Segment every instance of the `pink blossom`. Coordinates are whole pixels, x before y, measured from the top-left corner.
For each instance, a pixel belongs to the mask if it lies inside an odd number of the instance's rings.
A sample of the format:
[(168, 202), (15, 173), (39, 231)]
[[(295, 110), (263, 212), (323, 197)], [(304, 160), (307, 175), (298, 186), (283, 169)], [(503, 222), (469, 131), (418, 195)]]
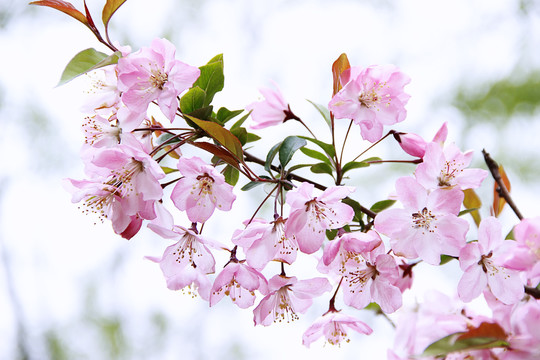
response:
[(358, 309), (362, 309), (370, 303), (375, 302), (380, 306), (383, 312), (388, 313), (392, 313), (402, 306), (402, 298), (400, 289), (394, 285), (399, 276), (398, 267), (393, 257), (385, 252), (384, 245), (381, 241), (381, 244), (372, 250), (364, 254), (365, 262), (359, 262), (350, 260), (345, 264), (346, 270), (342, 286), (345, 304), (352, 306)]
[(509, 245), (513, 245), (516, 243), (504, 241), (501, 235), (501, 226), (498, 220), (493, 217), (489, 217), (482, 220), (479, 227), (478, 241), (469, 243), (461, 250), (459, 256), (460, 266), (464, 273), (458, 285), (458, 292), (460, 299), (467, 302), (479, 296), (487, 286), (496, 298), (506, 304), (513, 304), (521, 300), (524, 294), (524, 288), (517, 271), (511, 270), (502, 266), (503, 259), (509, 250)]
[(382, 244), (380, 236), (374, 231), (370, 231), (366, 233), (358, 232), (346, 233), (331, 241), (324, 247), (324, 251), (318, 269), (326, 273), (329, 272), (340, 275), (344, 275), (347, 271), (346, 264), (351, 260), (359, 265), (366, 262), (364, 254), (366, 254)]
[(351, 316), (340, 313), (341, 312), (330, 311), (320, 317), (304, 332), (302, 343), (307, 347), (313, 342), (322, 336), (324, 336), (327, 342), (333, 345), (339, 345), (342, 341), (349, 342), (349, 339), (347, 333), (347, 328), (351, 329), (361, 334), (370, 335), (373, 331), (367, 324)]
[(289, 105), (284, 99), (282, 94), (276, 85), (276, 90), (268, 88), (263, 88), (259, 89), (260, 93), (264, 96), (264, 100), (252, 103), (246, 106), (246, 110), (251, 112), (251, 117), (255, 123), (249, 127), (253, 129), (260, 129), (281, 124), (287, 120), (292, 119), (297, 117), (292, 112)]
[(225, 182), (224, 176), (217, 171), (213, 166), (207, 164), (198, 157), (186, 158), (180, 158), (177, 166), (180, 172), (184, 177), (177, 182), (172, 192), (171, 197), (176, 207), (181, 210), (186, 212), (190, 221), (203, 223), (207, 221), (213, 213), (216, 208), (223, 211), (229, 211), (236, 197), (233, 193), (233, 187)]
[(405, 106), (410, 96), (404, 92), (404, 86), (410, 82), (410, 78), (404, 74), (396, 67), (392, 65), (376, 65), (365, 68), (352, 67), (341, 74), (341, 83), (346, 85), (332, 98), (329, 104), (329, 108), (336, 118), (345, 118), (352, 119), (361, 127), (361, 134), (364, 139), (374, 143), (382, 137), (384, 125), (392, 125), (405, 119), (406, 115)]
[(124, 145), (120, 145), (114, 148), (97, 148), (92, 150), (87, 157), (88, 161), (87, 170), (92, 179), (79, 181), (70, 179), (65, 183), (67, 188), (72, 194), (72, 202), (84, 202), (87, 213), (97, 213), (102, 220), (108, 219), (112, 222), (113, 228), (116, 233), (128, 238), (134, 235), (134, 229), (140, 229), (139, 218), (151, 220), (155, 218), (154, 203), (162, 197), (163, 193), (159, 180), (165, 176), (161, 168), (149, 155), (138, 149)]
[(425, 154), (423, 158), (423, 162), (417, 166), (415, 173), (417, 181), (423, 186), (428, 189), (434, 189), (439, 188), (448, 189), (456, 187), (462, 190), (479, 187), (488, 173), (486, 170), (478, 169), (467, 169), (472, 159), (472, 150), (463, 154), (455, 144), (449, 144), (444, 149), (437, 143), (431, 143), (427, 145)]
[(348, 205), (340, 201), (355, 190), (351, 187), (341, 186), (331, 187), (327, 189), (318, 197), (312, 197), (314, 186), (308, 183), (302, 183), (296, 190), (288, 193), (286, 202), (291, 206), (291, 212), (286, 224), (285, 233), (287, 237), (296, 236), (300, 250), (305, 253), (310, 254), (318, 250), (321, 246), (325, 238), (327, 229), (334, 229), (342, 227), (352, 220), (354, 213), (353, 209)]
[(513, 251), (509, 253), (505, 261), (504, 266), (508, 268), (523, 271), (527, 271), (528, 278), (534, 283), (538, 283), (540, 280), (540, 217), (523, 219), (513, 230), (517, 245)]
[(272, 322), (293, 321), (298, 319), (298, 314), (304, 313), (312, 304), (313, 298), (331, 290), (331, 286), (327, 279), (321, 277), (298, 281), (296, 277), (289, 277), (277, 275), (269, 280), (268, 287), (269, 293), (265, 296), (254, 310), (254, 321), (255, 325), (260, 325), (269, 326)]
[(208, 300), (210, 295), (211, 284), (206, 275), (215, 272), (215, 261), (211, 252), (208, 247), (209, 242), (195, 232), (176, 225), (171, 228), (161, 226), (149, 223), (148, 227), (161, 236), (167, 238), (178, 240), (176, 243), (166, 248), (161, 258), (149, 258), (158, 263), (166, 279), (167, 287), (172, 290), (178, 290), (187, 287), (191, 290), (194, 285), (198, 292), (203, 299)]
[[(407, 133), (395, 132), (393, 135), (396, 140), (405, 152), (410, 155), (420, 158), (423, 158), (425, 153), (426, 147), (428, 143), (420, 136), (416, 134), (412, 133)], [(447, 137), (448, 130), (447, 129), (447, 124), (445, 121), (439, 130), (438, 130), (433, 139), (432, 142), (438, 143), (442, 146)]]
[(258, 290), (266, 296), (267, 290), (267, 281), (261, 273), (251, 267), (238, 262), (230, 261), (216, 278), (211, 290), (209, 305), (212, 306), (218, 302), (227, 294), (235, 304), (244, 309), (250, 307), (255, 302), (255, 291)]
[(397, 199), (404, 205), (403, 209), (392, 208), (380, 212), (375, 219), (375, 229), (389, 237), (393, 252), (397, 255), (410, 259), (419, 258), (431, 264), (436, 265), (440, 263), (440, 255), (445, 254), (453, 256), (457, 256), (465, 243), (465, 237), (469, 226), (467, 220), (457, 217), (464, 197), (463, 192), (457, 188), (448, 190), (436, 189), (430, 193), (412, 177), (401, 177), (396, 182)]
[(298, 248), (298, 244), (295, 237), (287, 237), (284, 232), (285, 226), (285, 221), (282, 217), (278, 217), (275, 221), (269, 223), (263, 220), (256, 220), (251, 222), (244, 230), (236, 232), (232, 240), (233, 243), (242, 247), (246, 255), (247, 263), (257, 269), (261, 269), (265, 267), (268, 262), (272, 260), (292, 264), (296, 259)]
[(149, 48), (143, 48), (138, 51), (120, 59), (117, 66), (118, 74), (118, 88), (122, 93), (122, 100), (131, 111), (139, 114), (145, 113), (151, 101), (156, 101), (161, 110), (170, 121), (174, 120), (178, 105), (178, 96), (193, 85), (200, 75), (200, 70), (175, 59), (175, 46), (166, 39), (154, 39)]

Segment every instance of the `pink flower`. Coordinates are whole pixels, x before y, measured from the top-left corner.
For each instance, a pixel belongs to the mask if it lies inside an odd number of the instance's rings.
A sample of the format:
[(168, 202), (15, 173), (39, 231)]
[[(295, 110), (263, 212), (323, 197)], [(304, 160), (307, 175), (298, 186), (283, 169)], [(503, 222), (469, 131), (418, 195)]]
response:
[(254, 310), (254, 319), (255, 325), (260, 325), (269, 326), (272, 322), (293, 321), (298, 319), (298, 314), (303, 313), (312, 305), (313, 298), (331, 290), (331, 286), (327, 279), (323, 278), (315, 278), (298, 281), (296, 277), (289, 277), (277, 275), (270, 279), (268, 285), (269, 293), (265, 296)]
[(379, 235), (374, 230), (367, 233), (358, 232), (346, 233), (331, 241), (324, 247), (323, 256), (319, 265), (319, 269), (325, 273), (329, 272), (340, 275), (345, 275), (347, 269), (346, 264), (354, 261), (359, 265), (366, 262), (364, 255), (381, 245), (382, 241)]
[(427, 145), (425, 154), (423, 158), (423, 162), (417, 166), (415, 173), (417, 181), (423, 186), (428, 189), (434, 189), (439, 188), (448, 189), (456, 187), (462, 190), (466, 189), (479, 187), (489, 172), (481, 169), (466, 169), (470, 164), (473, 155), (472, 151), (462, 153), (455, 144), (450, 144), (443, 149), (438, 143), (431, 143)]
[(402, 306), (402, 298), (400, 289), (394, 285), (399, 276), (398, 267), (393, 257), (385, 252), (384, 245), (381, 241), (379, 246), (368, 252), (364, 253), (365, 261), (361, 262), (350, 260), (345, 264), (346, 270), (342, 286), (344, 294), (344, 303), (358, 309), (362, 309), (370, 303), (375, 302), (380, 306), (383, 312), (388, 313), (392, 313)]
[(285, 225), (285, 221), (282, 217), (278, 217), (275, 221), (268, 223), (263, 220), (256, 220), (251, 222), (244, 230), (236, 232), (232, 240), (233, 243), (242, 247), (246, 255), (247, 263), (257, 269), (262, 269), (266, 266), (268, 262), (273, 260), (291, 264), (296, 260), (298, 245), (294, 236), (290, 237), (286, 236), (284, 231)]
[(354, 191), (354, 188), (342, 186), (331, 187), (327, 189), (319, 197), (313, 197), (312, 194), (314, 188), (313, 184), (303, 183), (296, 190), (288, 193), (286, 202), (291, 206), (291, 212), (286, 224), (285, 233), (287, 237), (296, 236), (300, 250), (305, 253), (310, 254), (318, 250), (321, 246), (325, 238), (327, 229), (334, 229), (342, 227), (352, 220), (354, 213), (353, 209), (348, 205), (340, 201)]
[(504, 266), (513, 269), (523, 271), (527, 271), (528, 278), (537, 283), (540, 279), (540, 217), (523, 219), (513, 230), (517, 245), (513, 252), (509, 253), (505, 261)]
[(191, 230), (186, 229), (179, 226), (172, 226), (172, 228), (168, 228), (153, 224), (149, 224), (148, 227), (164, 238), (168, 238), (178, 240), (176, 243), (166, 248), (161, 258), (148, 258), (159, 263), (162, 271), (166, 279), (167, 287), (172, 290), (178, 290), (189, 286), (190, 292), (193, 285), (196, 288), (203, 299), (208, 300), (210, 295), (211, 284), (205, 275), (215, 272), (215, 261), (211, 252), (208, 247), (209, 242), (205, 239)]
[(370, 335), (373, 331), (367, 324), (351, 316), (346, 315), (339, 312), (330, 311), (317, 319), (305, 332), (303, 336), (303, 345), (309, 347), (312, 342), (323, 336), (327, 339), (325, 340), (332, 345), (339, 345), (342, 341), (349, 342), (349, 339), (347, 335), (347, 328), (351, 329), (361, 334)]
[(467, 302), (479, 296), (487, 286), (496, 298), (506, 304), (513, 304), (521, 300), (524, 294), (524, 288), (518, 272), (513, 270), (508, 269), (502, 266), (503, 259), (510, 250), (509, 246), (514, 245), (516, 243), (504, 241), (501, 235), (501, 226), (498, 220), (493, 217), (489, 217), (482, 220), (479, 227), (478, 241), (469, 243), (461, 250), (459, 256), (460, 266), (464, 273), (458, 285), (458, 292), (460, 299)]
[(262, 101), (252, 103), (246, 106), (246, 110), (251, 112), (251, 116), (255, 124), (249, 126), (253, 129), (260, 129), (281, 124), (287, 120), (297, 118), (292, 112), (289, 105), (284, 99), (280, 91), (276, 85), (276, 90), (265, 88), (259, 89), (260, 93), (264, 96), (264, 100)]
[(119, 145), (114, 148), (89, 148), (87, 155), (87, 171), (93, 179), (80, 181), (70, 179), (65, 183), (67, 188), (73, 195), (72, 202), (78, 202), (83, 201), (86, 208), (86, 213), (97, 213), (102, 220), (107, 219), (111, 220), (115, 232), (127, 238), (133, 237), (135, 230), (140, 228), (139, 218), (151, 220), (155, 218), (154, 203), (162, 198), (163, 193), (159, 180), (165, 176), (160, 166), (147, 154), (139, 149), (124, 145)]
[(229, 211), (236, 197), (233, 193), (233, 187), (225, 182), (224, 176), (217, 171), (213, 166), (207, 164), (197, 156), (190, 158), (180, 158), (177, 166), (180, 172), (184, 177), (177, 182), (172, 192), (171, 197), (176, 207), (181, 210), (186, 212), (190, 221), (203, 223), (207, 221), (213, 213), (216, 208), (223, 211)]
[(467, 221), (457, 217), (464, 197), (463, 192), (457, 188), (448, 190), (436, 189), (430, 193), (411, 177), (401, 177), (396, 182), (397, 199), (404, 205), (403, 209), (388, 209), (381, 212), (375, 217), (375, 229), (389, 237), (393, 252), (397, 255), (410, 259), (419, 257), (430, 264), (436, 265), (440, 263), (440, 255), (445, 254), (453, 256), (457, 256), (465, 243), (465, 237), (469, 226)]
[(410, 96), (404, 92), (404, 86), (410, 82), (410, 78), (401, 72), (394, 65), (376, 65), (365, 68), (352, 67), (341, 74), (341, 83), (346, 85), (332, 98), (329, 104), (329, 108), (336, 118), (346, 118), (353, 119), (356, 124), (360, 125), (362, 138), (374, 143), (382, 137), (384, 125), (392, 125), (405, 119), (406, 115), (405, 106)]
[(178, 105), (177, 97), (184, 91), (191, 87), (200, 75), (200, 70), (175, 59), (175, 46), (166, 39), (153, 39), (150, 48), (143, 48), (138, 51), (120, 59), (117, 66), (118, 74), (118, 88), (122, 92), (122, 100), (130, 110), (138, 114), (145, 113), (150, 103), (156, 101), (161, 110), (170, 121), (174, 120)]
[(211, 290), (209, 305), (212, 306), (218, 302), (227, 294), (235, 304), (244, 309), (250, 307), (255, 302), (255, 290), (259, 290), (263, 294), (267, 294), (267, 281), (261, 273), (251, 267), (238, 262), (230, 261), (216, 278)]

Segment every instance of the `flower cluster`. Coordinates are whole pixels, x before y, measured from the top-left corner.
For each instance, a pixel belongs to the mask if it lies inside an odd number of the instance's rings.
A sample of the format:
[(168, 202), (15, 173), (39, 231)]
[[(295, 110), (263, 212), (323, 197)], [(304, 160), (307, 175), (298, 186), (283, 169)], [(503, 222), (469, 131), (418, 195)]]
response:
[[(276, 322), (292, 322), (322, 298), (328, 297), (328, 308), (304, 333), (303, 342), (307, 347), (322, 336), (333, 346), (349, 340), (350, 330), (369, 336), (373, 331), (368, 324), (346, 312), (374, 308), (378, 313), (393, 314), (402, 308), (402, 294), (414, 287), (413, 267), (422, 262), (435, 267), (452, 260), (460, 261), (461, 279), (456, 284), (456, 298), (466, 303), (482, 295), (494, 314), (491, 318), (478, 316), (456, 302), (439, 296), (413, 312), (401, 311), (397, 317), (396, 347), (389, 351), (389, 359), (404, 359), (420, 355), (466, 359), (535, 359), (540, 357), (538, 320), (540, 309), (536, 287), (540, 281), (540, 218), (523, 219), (513, 230), (515, 241), (503, 239), (502, 226), (497, 217), (474, 218), (479, 231), (476, 239), (469, 231), (473, 223), (463, 215), (476, 210), (465, 205), (489, 173), (485, 170), (470, 168), (473, 154), (447, 142), (448, 131), (446, 122), (429, 142), (419, 135), (390, 129), (384, 136), (384, 128), (405, 121), (409, 96), (404, 89), (411, 79), (393, 64), (352, 68), (344, 54), (334, 64), (334, 93), (327, 106), (315, 105), (329, 124), (331, 144), (315, 136), (308, 124), (295, 114), (279, 90), (262, 89), (263, 100), (249, 104), (243, 117), (236, 119), (244, 110), (214, 109), (213, 96), (223, 88), (223, 59), (220, 54), (199, 68), (177, 61), (173, 44), (164, 39), (155, 39), (150, 46), (134, 52), (126, 47), (119, 50), (91, 27), (97, 38), (115, 52), (91, 68), (96, 81), (84, 110), (88, 112), (83, 125), (85, 140), (81, 154), (87, 180), (65, 180), (74, 202), (82, 202), (83, 211), (111, 221), (114, 232), (129, 240), (145, 225), (167, 241), (161, 256), (148, 256), (161, 267), (168, 288), (198, 295), (212, 307), (226, 297), (241, 309), (252, 308), (255, 325), (269, 326)], [(388, 160), (376, 158), (356, 161), (389, 135), (393, 135), (404, 154), (415, 158), (397, 161), (410, 167), (410, 175), (396, 179), (394, 195), (367, 208), (354, 199), (357, 183), (345, 183), (344, 173)], [(212, 226), (213, 215), (233, 209), (240, 175), (246, 182), (241, 190), (246, 191), (264, 183), (267, 193), (250, 217), (230, 236), (224, 233), (219, 243), (202, 234), (204, 226)], [(251, 116), (253, 130), (279, 125), (288, 120), (299, 121), (311, 136), (287, 136), (272, 147), (263, 160), (249, 153), (249, 144), (261, 138), (242, 125)], [(361, 138), (371, 143), (354, 159), (346, 163), (336, 150), (346, 144), (335, 144), (340, 125), (334, 119), (348, 119), (359, 127)], [(305, 259), (311, 259), (313, 277), (297, 277)], [(272, 216), (256, 216), (266, 202), (274, 207)], [(298, 163), (297, 150), (318, 163)], [(335, 182), (324, 186), (319, 180), (321, 174), (330, 175)], [(183, 155), (187, 146), (201, 156)], [(163, 125), (156, 116), (175, 126)], [(344, 310), (335, 306), (342, 299)], [(298, 173), (308, 167), (312, 173)], [(178, 211), (185, 220), (171, 214)], [(220, 263), (218, 254), (228, 259)]]

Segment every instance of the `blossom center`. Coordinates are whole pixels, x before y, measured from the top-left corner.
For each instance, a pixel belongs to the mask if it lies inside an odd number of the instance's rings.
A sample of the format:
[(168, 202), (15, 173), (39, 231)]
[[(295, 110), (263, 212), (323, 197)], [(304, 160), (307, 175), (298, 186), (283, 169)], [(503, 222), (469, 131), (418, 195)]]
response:
[(446, 161), (445, 165), (443, 169), (441, 169), (440, 174), (438, 178), (438, 187), (444, 187), (448, 188), (453, 186), (453, 182), (457, 175), (463, 171), (464, 164), (458, 164), (456, 160)]
[(387, 107), (390, 106), (391, 98), (389, 94), (381, 94), (383, 88), (387, 86), (386, 82), (380, 83), (375, 82), (369, 90), (366, 82), (363, 87), (367, 90), (362, 91), (358, 97), (358, 100), (361, 106), (369, 109), (373, 107), (378, 108), (381, 104)]
[(199, 184), (199, 195), (204, 195), (211, 194), (214, 181), (214, 179), (206, 173), (202, 174), (204, 175), (200, 175), (195, 178), (199, 181), (198, 186)]
[(422, 228), (429, 231), (430, 232), (434, 232), (434, 230), (430, 229), (431, 223), (432, 221), (436, 220), (436, 216), (429, 210), (425, 207), (420, 211), (412, 214), (413, 226), (413, 228), (418, 229)]
[(82, 125), (85, 137), (85, 144), (93, 145), (97, 142), (108, 137), (113, 138), (119, 145), (122, 129), (118, 125), (111, 122), (109, 122), (109, 127), (103, 124), (96, 121), (95, 117), (86, 117), (86, 122)]
[(289, 286), (284, 286), (277, 291), (276, 298), (273, 311), (274, 311), (274, 322), (280, 322), (284, 321), (289, 322), (294, 321), (300, 319), (294, 310), (289, 297), (288, 291), (290, 291)]
[(160, 89), (158, 90), (163, 90), (165, 84), (168, 80), (168, 74), (162, 71), (162, 69), (152, 69), (151, 72), (150, 79), (150, 83), (151, 83), (153, 87)]
[(375, 266), (366, 261), (366, 268), (361, 270), (353, 271), (349, 272), (348, 277), (348, 281), (350, 285), (356, 287), (350, 291), (353, 293), (358, 292), (363, 292), (365, 286), (370, 279), (374, 280), (379, 274)]

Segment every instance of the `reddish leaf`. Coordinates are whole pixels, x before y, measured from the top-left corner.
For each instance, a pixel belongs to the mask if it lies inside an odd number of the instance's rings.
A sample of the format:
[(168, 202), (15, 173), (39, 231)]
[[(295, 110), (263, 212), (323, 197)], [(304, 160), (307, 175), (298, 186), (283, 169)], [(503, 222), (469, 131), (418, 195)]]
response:
[(333, 95), (334, 95), (341, 90), (342, 86), (340, 77), (342, 73), (351, 67), (346, 54), (342, 53), (338, 58), (332, 65), (333, 81)]
[(237, 159), (225, 150), (216, 145), (206, 142), (191, 142), (190, 144), (211, 153), (232, 166), (239, 169), (239, 163)]
[[(500, 196), (497, 190), (499, 185), (495, 181), (494, 186), (494, 190), (493, 213), (494, 217), (498, 217), (502, 211), (506, 202), (504, 198), (500, 197)], [(499, 171), (502, 181), (505, 186), (507, 191), (510, 192), (511, 188), (510, 182), (506, 174), (502, 165), (499, 165)]]
[(65, 1), (59, 0), (43, 0), (37, 1), (30, 2), (30, 5), (36, 5), (50, 7), (58, 10), (74, 18), (84, 24), (90, 27), (88, 20), (84, 14), (79, 11), (70, 3)]
[(107, 1), (103, 9), (102, 16), (102, 20), (104, 25), (106, 29), (108, 28), (108, 24), (112, 16), (118, 9), (126, 0), (107, 0)]
[(507, 335), (504, 330), (499, 324), (495, 323), (482, 322), (478, 327), (472, 328), (458, 337), (458, 340), (473, 338), (478, 338), (482, 337), (494, 339), (499, 340), (507, 340)]
[(207, 133), (211, 137), (228, 150), (231, 154), (235, 156), (237, 160), (237, 162), (243, 159), (243, 151), (241, 143), (236, 136), (234, 136), (231, 132), (220, 125), (214, 122), (201, 120), (188, 115), (185, 116), (192, 121)]

